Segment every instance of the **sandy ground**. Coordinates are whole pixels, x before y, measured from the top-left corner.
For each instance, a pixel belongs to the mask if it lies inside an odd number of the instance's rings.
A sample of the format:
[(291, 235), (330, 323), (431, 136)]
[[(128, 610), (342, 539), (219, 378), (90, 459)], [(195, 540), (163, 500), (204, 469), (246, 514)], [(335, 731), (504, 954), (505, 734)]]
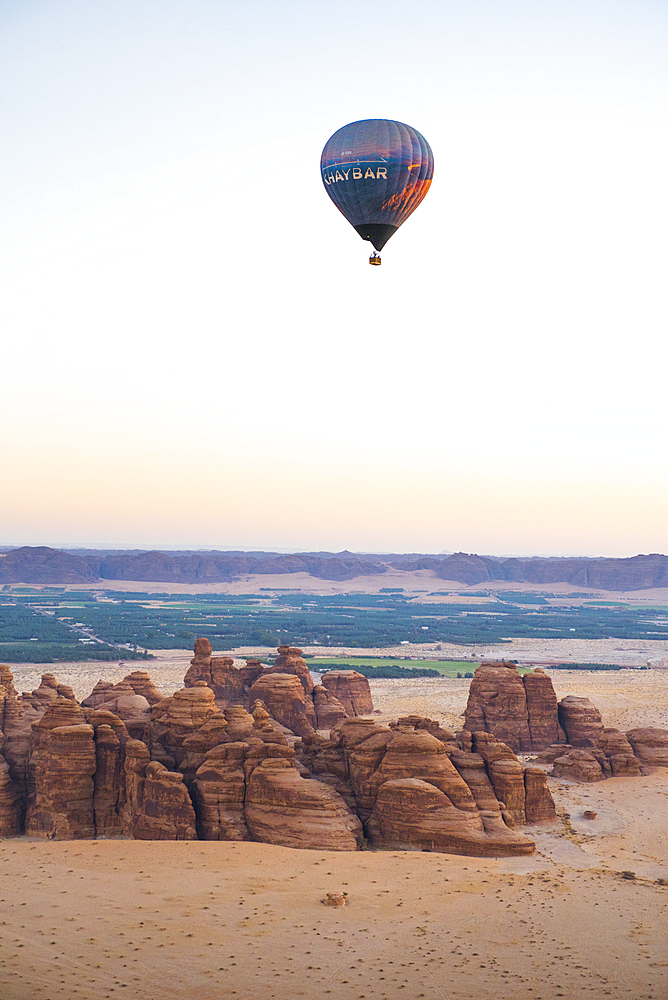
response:
[[(668, 877), (665, 836), (656, 822), (644, 822), (638, 804), (650, 818), (665, 805), (666, 771), (642, 779), (613, 779), (592, 787), (568, 786), (560, 798), (571, 807), (572, 827), (588, 824), (575, 819), (574, 799), (598, 808), (600, 819), (589, 823), (585, 837), (560, 825), (537, 835), (538, 853), (526, 859), (482, 860), (417, 852), (364, 852), (356, 854), (292, 850), (256, 844), (101, 841), (57, 843), (10, 840), (0, 843), (3, 872), (0, 930), (2, 1000), (132, 998), (139, 1000), (195, 1000), (232, 996), (241, 1000), (283, 1000), (290, 997), (393, 1000), (397, 997), (470, 1000), (486, 997), (549, 1000), (559, 997), (610, 997), (614, 1000), (663, 1000), (668, 994), (668, 887), (655, 880)], [(348, 892), (348, 905), (341, 909), (326, 908), (320, 901), (327, 891)], [(621, 871), (635, 871), (636, 879), (623, 878)]]
[[(378, 593), (385, 588), (403, 588), (406, 596), (427, 595), (442, 592), (441, 597), (450, 601), (453, 597), (490, 592), (532, 592), (557, 595), (579, 596), (583, 599), (594, 598), (663, 603), (668, 603), (668, 588), (655, 588), (639, 591), (599, 591), (564, 583), (558, 583), (545, 585), (499, 581), (490, 581), (468, 587), (460, 582), (439, 579), (432, 570), (405, 571), (388, 568), (387, 572), (372, 576), (363, 576), (343, 581), (320, 580), (304, 572), (300, 573), (268, 575), (247, 575), (230, 582), (203, 583), (199, 584), (144, 581), (104, 580), (97, 583), (69, 584), (67, 590), (105, 591), (149, 593), (186, 594), (212, 593), (229, 594), (256, 594), (294, 590), (312, 594), (331, 595), (354, 593)], [(31, 584), (12, 584), (11, 586), (34, 586)]]
[[(0, 1000), (97, 1000), (122, 996), (134, 1000), (207, 1000), (224, 996), (242, 1000), (330, 1000), (394, 1000), (401, 997), (440, 1000), (598, 998), (624, 1000), (667, 1000), (668, 980), (668, 768), (639, 777), (610, 779), (590, 786), (549, 779), (562, 819), (553, 825), (528, 828), (538, 847), (531, 859), (484, 860), (418, 852), (346, 852), (297, 851), (257, 844), (104, 841), (56, 843), (19, 838), (0, 842)], [(600, 707), (608, 726), (668, 725), (668, 671), (552, 672), (557, 694), (587, 694)], [(454, 726), (466, 706), (467, 680), (372, 681), (379, 720), (415, 711)], [(183, 653), (115, 669), (122, 675), (134, 666), (147, 666), (160, 688), (179, 687), (188, 655)], [(55, 665), (59, 680), (82, 684), (87, 693), (99, 676), (116, 679), (108, 664)], [(320, 903), (327, 891), (348, 892), (348, 905), (340, 910)], [(32, 677), (28, 664), (13, 668), (20, 688)], [(596, 820), (584, 820), (585, 808), (597, 812)]]

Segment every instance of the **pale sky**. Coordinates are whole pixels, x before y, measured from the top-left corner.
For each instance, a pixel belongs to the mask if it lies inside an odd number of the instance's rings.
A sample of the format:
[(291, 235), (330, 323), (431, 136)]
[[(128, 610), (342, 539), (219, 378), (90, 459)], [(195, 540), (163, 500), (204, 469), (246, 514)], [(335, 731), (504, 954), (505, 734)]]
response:
[[(667, 456), (668, 4), (633, 0), (416, 0), (381, 4), (202, 0), (6, 0), (0, 7), (1, 333), (0, 544), (229, 547), (612, 555), (668, 551)], [(407, 122), (424, 134), (435, 153), (435, 180), (424, 202), (384, 249), (382, 268), (368, 267), (369, 249), (332, 205), (320, 180), (319, 155), (330, 134), (349, 121), (379, 117)]]

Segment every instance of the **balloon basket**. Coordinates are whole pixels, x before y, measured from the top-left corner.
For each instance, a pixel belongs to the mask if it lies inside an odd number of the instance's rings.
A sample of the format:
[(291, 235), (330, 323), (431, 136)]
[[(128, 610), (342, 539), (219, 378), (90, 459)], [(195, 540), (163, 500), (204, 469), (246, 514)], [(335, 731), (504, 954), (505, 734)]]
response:
[(374, 252), (369, 258), (369, 264), (371, 265), (378, 266), (382, 264), (381, 258), (378, 253)]

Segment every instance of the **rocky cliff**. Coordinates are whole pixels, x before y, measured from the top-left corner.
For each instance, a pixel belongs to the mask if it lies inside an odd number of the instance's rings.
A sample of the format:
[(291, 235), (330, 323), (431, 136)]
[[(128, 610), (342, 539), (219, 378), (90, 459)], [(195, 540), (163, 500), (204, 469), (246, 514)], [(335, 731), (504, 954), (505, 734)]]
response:
[(44, 546), (25, 546), (0, 554), (0, 583), (84, 583), (102, 580), (126, 580), (185, 583), (226, 582), (248, 575), (305, 573), (319, 579), (338, 581), (385, 573), (388, 567), (410, 571), (429, 569), (440, 579), (456, 581), (468, 585), (497, 581), (542, 584), (564, 583), (596, 589), (625, 591), (668, 586), (668, 556), (660, 554), (639, 555), (627, 558), (499, 558), (459, 552), (448, 556), (390, 554), (372, 557), (348, 552), (283, 554), (263, 552), (122, 552), (111, 554), (90, 551), (80, 555), (75, 551), (65, 552)]

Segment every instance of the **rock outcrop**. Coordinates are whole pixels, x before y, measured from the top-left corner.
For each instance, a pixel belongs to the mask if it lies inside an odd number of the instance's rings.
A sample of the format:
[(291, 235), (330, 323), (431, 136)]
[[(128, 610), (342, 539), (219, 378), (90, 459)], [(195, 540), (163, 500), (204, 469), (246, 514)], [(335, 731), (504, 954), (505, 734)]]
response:
[[(410, 716), (412, 725), (393, 724), (393, 728), (377, 725), (372, 719), (358, 718), (346, 719), (331, 732), (329, 741), (317, 736), (305, 745), (301, 760), (320, 781), (328, 780), (344, 799), (352, 803), (372, 844), (389, 847), (409, 847), (481, 856), (498, 856), (533, 853), (533, 842), (513, 829), (515, 822), (526, 816), (523, 768), (511, 750), (486, 733), (476, 734), (476, 749), (485, 752), (489, 765), (481, 752), (470, 753), (431, 720)], [(537, 793), (533, 814), (545, 813), (544, 818), (551, 818), (554, 807), (545, 781), (542, 795)], [(510, 802), (509, 808), (499, 799), (492, 780), (501, 786)]]
[(192, 687), (199, 683), (204, 682), (211, 688), (219, 707), (244, 703), (246, 692), (246, 679), (230, 657), (213, 657), (212, 650), (209, 640), (205, 638), (198, 638), (195, 643), (194, 655), (184, 680), (184, 684), (186, 688)]
[(346, 709), (335, 695), (324, 685), (316, 685), (313, 690), (313, 699), (316, 716), (316, 729), (328, 731), (333, 728), (347, 716)]
[(95, 685), (92, 692), (81, 702), (82, 707), (96, 709), (112, 698), (115, 685), (112, 682), (99, 679)]
[(531, 749), (540, 750), (554, 743), (567, 743), (566, 736), (559, 723), (557, 699), (551, 679), (542, 668), (537, 667), (530, 673), (526, 673), (522, 678), (526, 696)]
[(226, 733), (231, 741), (245, 741), (249, 736), (254, 724), (254, 717), (241, 706), (230, 706), (224, 710), (224, 715), (227, 725)]
[[(249, 658), (244, 666), (238, 668), (230, 657), (213, 657), (209, 639), (196, 639), (194, 655), (184, 681), (185, 687), (190, 688), (204, 684), (213, 691), (216, 705), (225, 711), (232, 708), (251, 709), (257, 701), (261, 701), (274, 719), (298, 737), (310, 736), (316, 729), (329, 731), (347, 716), (366, 715), (374, 711), (368, 679), (355, 671), (330, 671), (323, 675), (322, 684), (315, 686), (301, 649), (285, 645), (278, 646), (278, 655), (271, 667), (264, 667), (257, 658)], [(241, 734), (235, 734), (232, 739), (241, 739)]]
[(126, 798), (126, 787), (124, 763), (125, 757), (125, 747), (130, 738), (127, 728), (120, 718), (109, 711), (99, 709), (87, 712), (87, 720), (94, 730), (96, 761), (93, 804), (96, 833), (98, 837), (110, 838), (119, 837), (125, 833), (122, 820), (122, 813)]
[(148, 749), (141, 741), (129, 740), (125, 748), (126, 802), (124, 807), (123, 826), (134, 839), (145, 840), (197, 840), (196, 820), (193, 806), (181, 773), (167, 770), (159, 761), (151, 761)]
[(558, 707), (560, 723), (566, 735), (566, 742), (575, 748), (587, 748), (596, 747), (603, 733), (604, 728), (600, 713), (588, 698), (570, 695), (561, 699)]
[(258, 700), (262, 702), (271, 716), (298, 736), (313, 736), (316, 724), (316, 717), (312, 700), (308, 698), (301, 680), (296, 674), (279, 672), (275, 673), (262, 673), (252, 686), (249, 695), (251, 705)]
[(10, 776), (10, 769), (4, 758), (0, 755), (0, 839), (19, 835), (21, 828), (19, 794), (16, 784)]
[(40, 684), (38, 688), (32, 691), (32, 700), (33, 704), (36, 709), (46, 710), (49, 706), (58, 696), (58, 682), (54, 675), (50, 673), (46, 673), (42, 675)]
[(635, 755), (644, 765), (668, 767), (668, 730), (648, 727), (634, 729), (627, 732), (626, 735)]
[(111, 712), (122, 720), (133, 738), (142, 738), (151, 718), (151, 706), (147, 698), (142, 695), (137, 694), (127, 679), (109, 689), (103, 688), (100, 681), (90, 696), (82, 702), (82, 706)]
[[(7, 764), (9, 777), (13, 783), (19, 826), (22, 830), (24, 821), (28, 786), (27, 771), (32, 733), (32, 724), (42, 716), (42, 710), (33, 708), (31, 699), (26, 700), (17, 695), (10, 668), (0, 664), (1, 681), (0, 686), (0, 750)], [(6, 795), (12, 794), (7, 790)]]
[(609, 764), (612, 777), (629, 776), (637, 776), (640, 772), (639, 760), (635, 757), (632, 746), (624, 733), (614, 728), (604, 728), (598, 742), (598, 748), (603, 752)]
[(252, 840), (288, 847), (330, 850), (357, 850), (362, 841), (362, 828), (358, 817), (352, 813), (342, 798), (329, 786), (316, 780), (301, 777), (292, 759), (283, 755), (277, 757), (273, 754), (258, 761), (247, 782), (245, 813), (247, 826)]
[[(453, 734), (431, 719), (409, 714), (385, 726), (355, 713), (363, 701), (354, 671), (330, 672), (334, 684), (312, 687), (299, 649), (282, 646), (278, 670), (251, 663), (244, 675), (244, 704), (219, 705), (210, 683), (201, 677), (168, 698), (161, 698), (145, 671), (137, 671), (114, 686), (99, 681), (83, 709), (53, 675), (45, 674), (39, 688), (29, 696), (18, 697), (8, 668), (0, 669), (0, 716), (5, 726), (0, 763), (0, 837), (21, 833), (23, 805), (27, 800), (26, 833), (48, 838), (117, 837), (148, 839), (254, 840), (286, 846), (341, 850), (358, 849), (364, 836), (377, 847), (422, 849), (478, 856), (524, 855), (533, 852), (533, 842), (517, 828), (525, 824), (554, 821), (556, 814), (544, 767), (522, 764), (510, 744), (485, 728)], [(598, 712), (587, 700), (570, 696), (557, 705), (547, 675), (535, 671), (525, 685), (513, 665), (492, 662), (482, 669), (467, 721), (497, 719), (515, 741), (550, 742), (538, 758), (554, 762), (554, 775), (581, 781), (638, 774), (640, 763), (666, 763), (668, 731), (636, 729), (627, 734), (603, 726)], [(208, 645), (199, 640), (193, 662), (206, 660)], [(145, 742), (132, 737), (138, 718), (145, 730)], [(519, 707), (519, 728), (507, 714), (514, 704)], [(553, 725), (556, 710), (561, 712), (566, 732)], [(564, 744), (566, 734), (580, 745)]]
[(343, 706), (349, 717), (370, 715), (373, 711), (373, 703), (368, 679), (358, 672), (353, 670), (337, 670), (329, 671), (322, 675), (322, 684)]
[(603, 766), (604, 756), (600, 752), (596, 754), (593, 750), (585, 749), (571, 749), (555, 760), (553, 764), (553, 775), (580, 782), (593, 782), (602, 780), (606, 777)]
[[(96, 757), (93, 727), (84, 723), (43, 728), (39, 742), (31, 754), (29, 776), (30, 784), (26, 820), (26, 833), (30, 836), (61, 840), (86, 839), (95, 837), (94, 804), (94, 776), (96, 768)], [(58, 698), (47, 714), (58, 708), (58, 702), (67, 700)]]
[(163, 700), (165, 696), (158, 691), (153, 682), (148, 672), (138, 670), (132, 672), (124, 678), (124, 682), (130, 685), (136, 695), (144, 697), (151, 707)]
[(198, 834), (202, 840), (242, 841), (251, 839), (244, 817), (244, 807), (246, 788), (244, 766), (247, 744), (239, 742), (227, 742), (207, 751), (204, 761), (197, 770), (193, 786), (193, 799), (196, 809)]
[[(569, 695), (557, 702), (550, 678), (539, 668), (521, 678), (513, 663), (485, 662), (476, 671), (471, 685), (466, 712), (466, 730), (471, 731), (478, 725), (497, 739), (503, 739), (515, 751), (536, 751), (540, 763), (552, 763), (554, 775), (581, 781), (594, 781), (611, 776), (633, 776), (639, 773), (642, 754), (637, 751), (632, 739), (618, 730), (604, 727), (600, 713), (588, 698)], [(496, 793), (503, 799), (505, 794), (497, 775)], [(539, 778), (529, 777), (533, 789)], [(491, 771), (502, 769), (497, 765)]]
[(515, 755), (508, 745), (496, 739), (491, 733), (473, 733), (473, 748), (484, 760), (489, 778), (499, 803), (503, 803), (502, 809), (505, 821), (510, 826), (526, 824), (525, 801), (524, 769)]
[(147, 731), (146, 740), (150, 750), (151, 759), (159, 761), (169, 769), (176, 770), (186, 755), (185, 740), (199, 730), (202, 725), (212, 716), (221, 714), (215, 702), (214, 691), (203, 681), (198, 681), (191, 687), (182, 688), (153, 707), (150, 724)]
[(93, 807), (96, 836), (108, 838), (120, 837), (122, 833), (121, 811), (125, 798), (125, 783), (123, 769), (123, 747), (114, 727), (100, 722), (94, 730), (95, 746), (95, 762)]
[(547, 773), (538, 766), (527, 765), (524, 769), (525, 801), (526, 822), (530, 824), (555, 821), (557, 817), (555, 804), (547, 783)]
[(534, 747), (532, 743), (525, 686), (515, 664), (505, 661), (485, 661), (476, 669), (470, 686), (468, 700), (465, 712), (465, 729), (471, 732), (489, 732), (507, 744), (516, 752), (524, 752), (543, 748)]
[(552, 744), (566, 743), (567, 739), (560, 723), (557, 700), (550, 677), (540, 668), (521, 676), (515, 664), (507, 661), (485, 661), (476, 669), (469, 691), (469, 696), (465, 714), (465, 729), (469, 731), (484, 731), (492, 733), (507, 744), (516, 752), (542, 751)]
[(314, 684), (308, 666), (302, 655), (302, 649), (283, 645), (278, 647), (278, 654), (272, 666), (265, 671), (265, 675), (275, 673), (293, 674), (298, 677), (308, 697), (313, 693)]

